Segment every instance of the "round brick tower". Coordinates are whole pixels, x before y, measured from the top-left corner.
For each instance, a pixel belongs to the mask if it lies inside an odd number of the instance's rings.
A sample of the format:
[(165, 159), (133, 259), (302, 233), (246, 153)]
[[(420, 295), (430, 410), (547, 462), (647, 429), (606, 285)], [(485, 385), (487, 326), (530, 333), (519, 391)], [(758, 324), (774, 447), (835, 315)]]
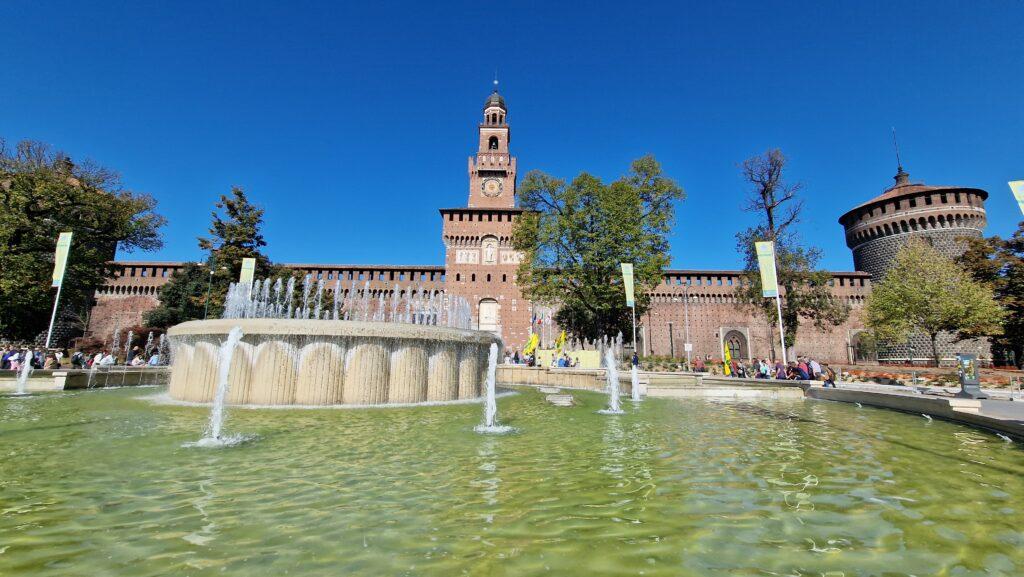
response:
[[(965, 248), (960, 239), (967, 237), (981, 237), (986, 224), (984, 205), (989, 193), (981, 189), (950, 186), (931, 186), (921, 183), (911, 183), (908, 175), (900, 165), (893, 185), (879, 196), (845, 213), (839, 220), (845, 229), (847, 246), (852, 250), (856, 270), (871, 273), (874, 282), (879, 281), (890, 268), (896, 255), (911, 237), (923, 239), (949, 258), (961, 255)], [(901, 342), (879, 343), (878, 360), (882, 362), (928, 362), (932, 354), (930, 340), (926, 335), (914, 333)], [(958, 352), (976, 353), (981, 359), (991, 359), (990, 348), (986, 339), (956, 340), (955, 335), (940, 333), (937, 344), (937, 354), (948, 365)]]
[(845, 229), (847, 246), (852, 250), (856, 270), (870, 273), (877, 282), (888, 270), (896, 254), (909, 238), (923, 238), (946, 256), (955, 257), (961, 255), (965, 247), (957, 240), (963, 237), (981, 237), (986, 224), (985, 201), (989, 194), (981, 189), (950, 186), (931, 186), (920, 183), (911, 183), (908, 174), (899, 166), (894, 185), (875, 198), (845, 213), (838, 221)]

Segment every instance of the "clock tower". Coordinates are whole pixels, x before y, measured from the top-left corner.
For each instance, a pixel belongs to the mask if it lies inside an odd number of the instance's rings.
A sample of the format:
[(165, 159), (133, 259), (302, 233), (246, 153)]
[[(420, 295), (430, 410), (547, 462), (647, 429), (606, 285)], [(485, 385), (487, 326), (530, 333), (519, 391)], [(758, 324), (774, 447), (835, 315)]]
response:
[(474, 208), (478, 207), (495, 208), (513, 208), (515, 204), (516, 159), (509, 154), (510, 130), (506, 120), (507, 110), (504, 98), (500, 95), (496, 88), (484, 103), (483, 114), (483, 121), (478, 127), (479, 141), (476, 156), (469, 158), (468, 165), (470, 190), (468, 206)]
[(478, 125), (478, 151), (468, 162), (469, 182), (468, 204), (464, 207), (440, 209), (443, 239), (445, 246), (445, 291), (447, 295), (465, 298), (471, 306), (473, 328), (496, 333), (510, 349), (522, 347), (529, 338), (531, 322), (531, 305), (523, 296), (516, 282), (522, 254), (513, 247), (512, 238), (515, 225), (523, 211), (516, 207), (516, 159), (509, 154), (509, 130), (505, 100), (495, 89), (483, 105), (483, 122)]

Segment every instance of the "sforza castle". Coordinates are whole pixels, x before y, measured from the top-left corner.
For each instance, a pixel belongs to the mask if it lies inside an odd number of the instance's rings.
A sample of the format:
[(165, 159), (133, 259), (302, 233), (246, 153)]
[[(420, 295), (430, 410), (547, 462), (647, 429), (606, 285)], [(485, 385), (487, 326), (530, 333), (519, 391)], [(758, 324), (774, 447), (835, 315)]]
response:
[[(476, 153), (468, 159), (468, 196), (466, 206), (439, 209), (443, 264), (433, 266), (330, 264), (292, 264), (287, 266), (326, 281), (358, 281), (357, 287), (368, 286), (374, 296), (391, 293), (397, 285), (464, 297), (472, 305), (474, 326), (499, 333), (508, 348), (520, 348), (527, 342), (533, 316), (545, 312), (524, 299), (515, 279), (521, 256), (511, 244), (513, 225), (522, 213), (516, 202), (517, 162), (511, 151), (508, 111), (504, 98), (495, 90), (484, 103)], [(986, 223), (984, 202), (989, 194), (981, 189), (913, 183), (900, 166), (893, 187), (839, 217), (858, 271), (833, 273), (829, 284), (836, 297), (850, 306), (851, 313), (846, 323), (821, 333), (810, 324), (801, 325), (794, 352), (833, 362), (852, 362), (865, 353), (861, 342), (863, 304), (871, 289), (871, 280), (882, 275), (901, 245), (910, 237), (922, 237), (951, 257), (961, 250), (958, 237), (981, 235)], [(638, 347), (643, 354), (685, 357), (684, 342), (693, 343), (692, 355), (722, 357), (723, 347), (729, 347), (734, 358), (766, 357), (775, 338), (766, 322), (739, 303), (733, 293), (744, 273), (736, 270), (666, 270), (653, 292), (650, 310), (638, 319)], [(109, 335), (117, 329), (142, 324), (142, 315), (158, 305), (161, 288), (183, 262), (116, 262), (115, 275), (97, 290), (88, 332), (96, 336)], [(988, 347), (981, 343), (946, 343), (940, 352), (947, 358), (959, 350), (989, 356)], [(892, 347), (881, 354), (883, 360), (906, 360), (908, 347)], [(930, 346), (916, 346), (915, 359), (930, 356)], [(556, 327), (540, 331), (548, 344), (555, 339)]]

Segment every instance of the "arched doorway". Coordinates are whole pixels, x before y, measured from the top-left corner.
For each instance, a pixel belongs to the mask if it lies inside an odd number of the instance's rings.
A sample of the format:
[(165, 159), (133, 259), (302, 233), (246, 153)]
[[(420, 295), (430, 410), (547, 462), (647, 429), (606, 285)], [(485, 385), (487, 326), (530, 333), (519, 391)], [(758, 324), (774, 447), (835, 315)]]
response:
[(480, 301), (478, 307), (478, 330), (485, 331), (497, 332), (499, 327), (498, 322), (498, 303), (495, 299), (485, 298)]
[(872, 334), (867, 332), (862, 331), (853, 335), (850, 341), (853, 362), (874, 362), (877, 358), (877, 344)]
[(723, 347), (729, 350), (732, 359), (740, 360), (741, 359), (746, 359), (750, 356), (746, 336), (741, 332), (737, 330), (731, 330), (725, 333), (723, 340)]

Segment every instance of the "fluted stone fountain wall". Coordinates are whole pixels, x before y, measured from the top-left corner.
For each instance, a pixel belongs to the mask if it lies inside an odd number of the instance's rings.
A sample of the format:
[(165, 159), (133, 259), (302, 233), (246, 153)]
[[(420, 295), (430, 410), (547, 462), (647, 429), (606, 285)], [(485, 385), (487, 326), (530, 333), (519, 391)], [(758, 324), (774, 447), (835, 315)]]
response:
[(470, 399), (479, 397), (485, 379), (488, 349), (491, 343), (500, 342), (493, 333), (435, 326), (394, 323), (293, 319), (221, 319), (181, 323), (169, 330), (172, 359), (169, 393), (173, 399), (195, 402), (210, 402), (215, 394), (218, 348), (232, 327), (241, 326), (244, 336), (235, 351), (230, 372), (229, 405), (370, 405)]

